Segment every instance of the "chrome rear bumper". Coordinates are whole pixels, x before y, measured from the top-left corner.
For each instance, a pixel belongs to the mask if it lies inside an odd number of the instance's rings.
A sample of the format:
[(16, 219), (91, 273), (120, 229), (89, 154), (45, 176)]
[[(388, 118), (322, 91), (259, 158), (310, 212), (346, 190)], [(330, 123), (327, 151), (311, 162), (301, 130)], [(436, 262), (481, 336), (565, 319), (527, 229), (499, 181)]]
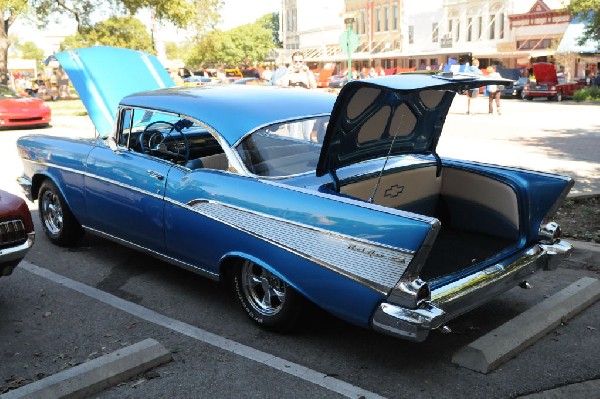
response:
[(454, 282), (437, 288), (431, 292), (431, 300), (421, 304), (418, 309), (410, 309), (386, 302), (380, 304), (374, 313), (371, 322), (372, 328), (377, 331), (409, 340), (419, 342), (425, 340), (431, 330), (439, 327), (450, 320), (490, 300), (496, 296), (516, 286), (537, 270), (555, 270), (561, 262), (571, 254), (573, 247), (568, 242), (559, 241), (552, 245), (537, 244), (528, 249), (522, 256), (506, 266), (499, 264), (493, 265), (481, 271), (465, 277)]

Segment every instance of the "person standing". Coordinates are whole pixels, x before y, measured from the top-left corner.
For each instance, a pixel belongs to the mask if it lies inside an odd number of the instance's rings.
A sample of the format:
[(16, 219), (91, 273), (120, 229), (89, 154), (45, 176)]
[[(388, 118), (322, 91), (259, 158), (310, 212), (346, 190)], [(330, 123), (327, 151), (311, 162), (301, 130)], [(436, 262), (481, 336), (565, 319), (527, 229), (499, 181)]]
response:
[[(467, 90), (467, 112), (468, 116), (473, 114), (470, 110), (471, 103), (471, 99), (477, 97), (477, 96), (479, 92), (479, 88), (472, 88), (474, 89)], [(472, 64), (469, 68), (468, 71), (473, 74), (482, 75), (482, 73), (480, 69), (479, 68), (479, 60), (477, 59), (473, 59)]]
[(264, 70), (262, 74), (262, 80), (268, 82), (270, 82), (272, 77), (272, 73), (269, 67), (267, 66)]
[(295, 52), (292, 56), (292, 65), (288, 68), (287, 72), (281, 79), (281, 86), (286, 87), (302, 87), (308, 89), (315, 89), (317, 86), (316, 81), (313, 74), (310, 70), (307, 65), (304, 64), (304, 56), (302, 52)]
[[(496, 106), (497, 115), (501, 115), (500, 105), (500, 101), (501, 91), (497, 85), (488, 85), (487, 87), (489, 98), (489, 114), (493, 116), (493, 104), (495, 100)], [(488, 77), (491, 78), (501, 78), (501, 75), (496, 71), (496, 67), (492, 65), (487, 67)]]
[(277, 67), (273, 73), (272, 74), (271, 81), (271, 85), (281, 85), (281, 80), (287, 73), (288, 65), (287, 65), (280, 61), (279, 63), (278, 61)]

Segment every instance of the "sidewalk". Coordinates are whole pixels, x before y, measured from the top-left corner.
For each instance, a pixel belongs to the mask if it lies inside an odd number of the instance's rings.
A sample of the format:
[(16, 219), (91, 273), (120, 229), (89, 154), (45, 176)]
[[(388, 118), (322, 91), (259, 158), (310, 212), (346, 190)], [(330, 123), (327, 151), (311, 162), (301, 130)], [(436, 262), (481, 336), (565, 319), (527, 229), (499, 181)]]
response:
[(600, 108), (597, 104), (582, 104), (571, 101), (555, 102), (543, 100), (525, 101), (517, 99), (501, 99), (502, 115), (488, 115), (488, 99), (481, 96), (473, 100), (471, 107), (472, 115), (466, 115), (466, 97), (459, 95), (455, 99), (450, 109), (438, 147), (440, 155), (453, 158), (468, 159), (495, 164), (519, 167), (546, 172), (562, 174), (573, 177), (576, 181), (570, 196), (600, 194), (600, 127), (597, 116)]

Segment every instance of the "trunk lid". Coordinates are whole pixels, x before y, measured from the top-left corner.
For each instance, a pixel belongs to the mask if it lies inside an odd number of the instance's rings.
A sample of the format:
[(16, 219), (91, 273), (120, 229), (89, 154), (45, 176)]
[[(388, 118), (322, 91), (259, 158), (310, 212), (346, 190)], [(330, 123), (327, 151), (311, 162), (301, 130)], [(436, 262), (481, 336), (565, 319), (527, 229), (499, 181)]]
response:
[(435, 152), (445, 119), (455, 94), (465, 90), (490, 84), (509, 84), (513, 81), (490, 78), (480, 75), (448, 72), (435, 75), (417, 74), (395, 75), (369, 79), (351, 81), (341, 90), (333, 109), (327, 129), (317, 167), (317, 177), (329, 173), (335, 175), (338, 169), (356, 163), (376, 158), (406, 154), (421, 154)]

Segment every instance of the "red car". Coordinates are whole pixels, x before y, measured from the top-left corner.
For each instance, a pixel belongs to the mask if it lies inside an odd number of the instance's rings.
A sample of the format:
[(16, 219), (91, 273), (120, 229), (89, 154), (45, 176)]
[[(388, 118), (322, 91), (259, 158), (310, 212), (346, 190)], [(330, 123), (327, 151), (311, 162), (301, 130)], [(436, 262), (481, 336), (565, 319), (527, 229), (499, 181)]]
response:
[(48, 126), (51, 120), (51, 110), (45, 103), (43, 99), (32, 97), (22, 97), (6, 85), (0, 85), (0, 127), (4, 127), (39, 126), (39, 127)]
[(0, 277), (10, 275), (14, 269), (25, 256), (33, 244), (35, 239), (34, 227), (31, 215), (28, 207), (25, 201), (19, 197), (4, 191), (0, 190)]
[(531, 100), (535, 97), (545, 97), (550, 100), (562, 101), (563, 97), (573, 97), (576, 90), (583, 88), (584, 84), (577, 82), (567, 82), (564, 76), (557, 76), (556, 70), (553, 63), (535, 63), (533, 66), (533, 72), (536, 80), (531, 82), (524, 87), (522, 94), (523, 99)]

